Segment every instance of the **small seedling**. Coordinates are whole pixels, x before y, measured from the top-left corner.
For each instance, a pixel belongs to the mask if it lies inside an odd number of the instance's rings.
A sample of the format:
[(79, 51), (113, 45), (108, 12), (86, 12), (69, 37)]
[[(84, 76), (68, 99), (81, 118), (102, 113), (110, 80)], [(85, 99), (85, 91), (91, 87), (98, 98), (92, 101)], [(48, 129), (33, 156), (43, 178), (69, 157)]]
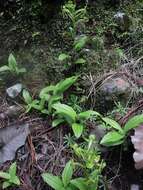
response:
[(51, 85), (46, 87), (42, 89), (39, 95), (39, 99), (37, 99), (33, 100), (29, 92), (25, 90), (23, 92), (23, 96), (24, 100), (27, 105), (27, 112), (29, 112), (32, 108), (37, 110), (41, 112), (42, 113), (46, 114), (50, 114), (52, 110), (52, 106), (56, 103), (63, 99), (63, 93), (71, 86), (75, 83), (78, 77), (73, 76), (73, 77), (66, 78), (66, 79), (61, 81), (55, 85)]
[(105, 123), (107, 125), (105, 125), (108, 129), (109, 130), (111, 131), (107, 133), (102, 139), (100, 143), (101, 144), (105, 146), (114, 146), (119, 145), (123, 143), (124, 143), (125, 140), (129, 131), (132, 129), (136, 128), (137, 127), (141, 124), (143, 123), (143, 114), (139, 115), (137, 115), (128, 120), (128, 121), (122, 128), (119, 123), (111, 119), (107, 118), (102, 118), (102, 119)]
[(8, 65), (3, 65), (5, 66), (0, 67), (0, 71), (1, 73), (5, 72), (9, 72), (13, 74), (14, 75), (18, 75), (22, 74), (26, 72), (26, 69), (24, 68), (19, 68), (16, 60), (13, 54), (11, 53), (9, 56), (8, 61)]
[(5, 189), (9, 187), (16, 186), (14, 185), (18, 186), (20, 185), (20, 181), (17, 175), (16, 174), (16, 162), (14, 162), (10, 167), (8, 171), (6, 172), (0, 171), (0, 178), (4, 178), (3, 179), (2, 189)]
[(73, 131), (76, 138), (79, 138), (82, 134), (85, 127), (85, 125), (86, 121), (92, 117), (100, 117), (100, 114), (98, 112), (90, 110), (84, 112), (76, 113), (76, 112), (72, 107), (65, 104), (57, 103), (53, 105), (53, 107), (56, 111), (55, 115), (57, 116), (57, 119), (53, 121), (53, 126), (56, 126), (60, 124), (60, 123), (67, 122), (71, 127)]
[(72, 2), (74, 1), (69, 0), (63, 7), (63, 15), (65, 15), (69, 18), (71, 23), (69, 28), (69, 32), (73, 39), (75, 38), (77, 31), (77, 30), (79, 23), (83, 23), (87, 22), (88, 18), (87, 13), (87, 4), (84, 8), (78, 9), (76, 9), (76, 3)]

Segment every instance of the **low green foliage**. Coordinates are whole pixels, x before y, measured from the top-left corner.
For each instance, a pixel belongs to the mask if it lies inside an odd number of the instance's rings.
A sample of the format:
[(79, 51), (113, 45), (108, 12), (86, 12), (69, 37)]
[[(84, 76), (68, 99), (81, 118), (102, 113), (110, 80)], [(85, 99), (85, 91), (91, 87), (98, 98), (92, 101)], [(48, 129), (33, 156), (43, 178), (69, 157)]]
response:
[(108, 128), (109, 126), (111, 127), (107, 129), (109, 129), (112, 130), (108, 132), (102, 139), (100, 143), (101, 144), (107, 146), (113, 146), (117, 145), (122, 144), (125, 140), (129, 131), (132, 129), (136, 128), (138, 126), (143, 123), (143, 114), (139, 115), (137, 115), (128, 120), (128, 122), (122, 127), (121, 128), (120, 124), (113, 120), (108, 118), (103, 118), (103, 120)]
[(23, 96), (24, 100), (27, 105), (26, 108), (26, 112), (29, 112), (32, 108), (37, 110), (41, 112), (42, 113), (46, 114), (50, 114), (51, 113), (53, 104), (57, 103), (58, 102), (63, 99), (63, 93), (71, 86), (76, 82), (77, 78), (78, 77), (73, 76), (73, 77), (66, 78), (66, 79), (61, 81), (55, 85), (51, 85), (42, 89), (39, 95), (39, 98), (33, 100), (33, 99), (28, 91), (26, 90), (23, 91)]
[[(77, 144), (71, 145), (74, 153), (77, 157), (77, 160), (73, 161), (69, 161), (66, 165), (63, 171), (61, 176), (55, 176), (49, 173), (46, 173), (42, 174), (42, 177), (45, 182), (51, 187), (56, 190), (88, 190), (86, 189), (93, 190), (97, 190), (98, 188), (99, 183), (102, 178), (101, 172), (105, 166), (105, 164), (103, 160), (101, 160), (99, 151), (97, 151), (97, 147), (95, 145), (96, 143), (95, 136), (90, 134), (89, 139), (86, 139), (86, 143), (84, 147), (81, 147)], [(79, 169), (83, 171), (83, 176), (77, 178), (73, 178), (73, 176), (75, 169)]]
[(83, 7), (85, 8), (76, 9), (76, 3), (74, 1), (70, 0), (63, 6), (62, 12), (63, 10), (63, 15), (69, 16), (67, 17), (69, 18), (71, 23), (69, 28), (69, 32), (73, 39), (75, 38), (77, 31), (78, 26), (80, 23), (84, 23), (87, 22), (88, 18), (87, 13), (87, 9), (86, 11), (87, 6)]
[[(57, 119), (53, 121), (53, 126), (56, 126), (55, 123), (56, 120), (57, 125), (61, 123), (66, 122), (70, 125), (73, 131), (75, 136), (78, 138), (81, 136), (85, 127), (86, 121), (90, 118), (94, 116), (95, 117), (100, 117), (100, 114), (97, 112), (90, 110), (84, 112), (76, 113), (76, 112), (72, 107), (65, 104), (57, 103), (53, 105), (53, 108), (56, 110), (55, 115), (57, 115)], [(58, 121), (60, 122), (57, 122)]]
[(16, 174), (16, 162), (14, 162), (10, 167), (8, 171), (6, 172), (0, 171), (0, 178), (3, 178), (3, 182), (2, 189), (5, 189), (9, 187), (16, 186), (14, 185), (18, 186), (20, 185), (20, 181)]
[(14, 75), (18, 75), (22, 74), (26, 72), (26, 69), (24, 68), (19, 68), (16, 60), (13, 54), (10, 54), (8, 60), (8, 65), (3, 65), (5, 66), (0, 67), (0, 73), (9, 72)]

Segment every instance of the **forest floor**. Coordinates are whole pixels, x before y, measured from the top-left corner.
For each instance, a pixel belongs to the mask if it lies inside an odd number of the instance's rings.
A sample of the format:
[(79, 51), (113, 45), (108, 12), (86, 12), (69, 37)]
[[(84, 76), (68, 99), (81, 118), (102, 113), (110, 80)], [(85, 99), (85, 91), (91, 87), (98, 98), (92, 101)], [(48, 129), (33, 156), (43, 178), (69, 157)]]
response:
[[(84, 25), (79, 26), (77, 37), (83, 35), (88, 36), (88, 41), (78, 53), (73, 51), (73, 40), (66, 35), (69, 23), (68, 19), (62, 15), (60, 11), (42, 23), (38, 15), (34, 12), (24, 11), (12, 13), (7, 18), (3, 12), (0, 16), (0, 66), (7, 64), (9, 54), (12, 53), (16, 58), (18, 64), (22, 67), (26, 68), (27, 72), (19, 77), (8, 74), (2, 76), (0, 90), (0, 128), (3, 129), (9, 126), (19, 126), (27, 123), (30, 127), (30, 133), (27, 138), (25, 145), (16, 152), (15, 159), (17, 163), (18, 176), (20, 176), (21, 183), (21, 187), (12, 187), (11, 190), (46, 190), (50, 189), (42, 180), (41, 173), (47, 171), (56, 175), (60, 174), (68, 160), (72, 157), (72, 153), (69, 147), (66, 143), (69, 137), (67, 136), (71, 131), (66, 125), (62, 125), (56, 128), (51, 126), (52, 118), (33, 110), (32, 112), (28, 113), (13, 110), (14, 114), (8, 111), (11, 106), (15, 105), (23, 108), (25, 103), (20, 93), (16, 98), (12, 98), (6, 93), (6, 89), (18, 83), (19, 83), (32, 94), (35, 98), (42, 88), (51, 84), (55, 84), (61, 80), (71, 76), (79, 75), (78, 83), (72, 88), (65, 93), (64, 97), (68, 104), (77, 108), (78, 106), (83, 109), (93, 109), (107, 116), (111, 116), (122, 124), (133, 115), (142, 113), (143, 107), (143, 13), (143, 3), (129, 1), (118, 8), (112, 5), (92, 4), (88, 7), (88, 22)], [(127, 146), (118, 146), (104, 150), (101, 154), (106, 163), (106, 167), (103, 174), (108, 185), (107, 190), (137, 190), (131, 188), (134, 183), (141, 189), (143, 189), (143, 171), (135, 169), (133, 157), (134, 149), (129, 137)], [(119, 11), (124, 13), (129, 17), (130, 21), (126, 29), (121, 29), (125, 23), (116, 23), (115, 16)], [(67, 52), (72, 58), (67, 61), (62, 61), (58, 58), (60, 54)], [(123, 80), (121, 86), (113, 83), (108, 82), (111, 78), (115, 79), (117, 78)], [(0, 165), (1, 170), (6, 170), (12, 162), (8, 161)], [(73, 64), (72, 62), (79, 58), (83, 58), (85, 63)], [(89, 134), (94, 133), (89, 125)], [(129, 83), (129, 92), (125, 89)], [(98, 188), (101, 190), (106, 188), (101, 186)], [(105, 89), (101, 87), (107, 83)], [(0, 157), (2, 150), (0, 145)], [(114, 84), (116, 88), (112, 91)], [(6, 115), (2, 117), (3, 112)], [(77, 142), (81, 143), (79, 139)]]

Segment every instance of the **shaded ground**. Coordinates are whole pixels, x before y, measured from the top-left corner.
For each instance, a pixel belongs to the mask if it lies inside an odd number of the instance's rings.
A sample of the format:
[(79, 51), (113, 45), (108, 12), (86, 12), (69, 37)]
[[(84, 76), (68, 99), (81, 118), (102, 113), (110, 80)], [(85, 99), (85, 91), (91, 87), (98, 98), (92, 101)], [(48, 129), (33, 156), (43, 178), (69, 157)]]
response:
[[(132, 83), (136, 90), (142, 87), (142, 82), (143, 70), (141, 58), (143, 51), (143, 45), (140, 20), (143, 20), (140, 12), (134, 12), (139, 8), (134, 5), (130, 4), (122, 8), (129, 12), (134, 19), (134, 25), (132, 26), (137, 28), (124, 36), (114, 27), (113, 16), (118, 10), (118, 8), (111, 7), (103, 9), (103, 7), (94, 8), (95, 5), (92, 5), (90, 11), (91, 11), (90, 20), (87, 24), (85, 33), (91, 37), (97, 35), (103, 40), (104, 44), (100, 51), (96, 51), (96, 49), (90, 42), (84, 49), (82, 53), (85, 57), (88, 63), (84, 66), (78, 66), (71, 68), (65, 69), (64, 64), (58, 61), (58, 55), (65, 51), (70, 51), (72, 44), (69, 39), (65, 40), (63, 34), (67, 27), (68, 20), (62, 18), (60, 13), (55, 15), (43, 25), (37, 17), (30, 18), (25, 15), (17, 14), (8, 20), (1, 15), (0, 20), (0, 65), (6, 64), (8, 55), (13, 52), (16, 57), (19, 64), (24, 66), (27, 70), (26, 76), (16, 79), (6, 76), (6, 80), (1, 84), (1, 112), (16, 102), (6, 97), (5, 92), (6, 88), (19, 81), (23, 83), (34, 95), (45, 86), (58, 81), (70, 75), (81, 74), (81, 82), (82, 92), (79, 92), (79, 96), (90, 94), (93, 80), (97, 85), (97, 90), (102, 77), (100, 75), (123, 71), (131, 76), (126, 76)], [(30, 116), (24, 113), (17, 118), (8, 118), (0, 123), (2, 127), (13, 124), (30, 123), (31, 134), (28, 138), (25, 146), (19, 150), (16, 157), (18, 164), (18, 173), (21, 178), (22, 186), (17, 188), (10, 188), (13, 190), (48, 190), (49, 188), (45, 185), (41, 179), (40, 174), (46, 171), (51, 172), (58, 175), (63, 169), (67, 160), (71, 157), (71, 153), (66, 144), (65, 136), (70, 131), (64, 126), (52, 129), (50, 118), (44, 117), (34, 112)], [(130, 184), (136, 184), (140, 185), (142, 190), (143, 178), (142, 170), (141, 172), (135, 170), (132, 158), (133, 148), (129, 148), (129, 152), (120, 151), (120, 146), (119, 149), (114, 150), (102, 156), (107, 160), (107, 169), (105, 172), (109, 182), (115, 184), (117, 190), (130, 190)], [(83, 103), (82, 107), (93, 107), (94, 91), (92, 91), (88, 101)], [(142, 93), (140, 92), (131, 96), (131, 100), (135, 100), (129, 102), (129, 106), (132, 106), (132, 102), (137, 103), (142, 97)], [(106, 105), (106, 102), (102, 101), (95, 108), (103, 107), (102, 110), (104, 113), (110, 111)], [(116, 51), (118, 48), (123, 48), (125, 52), (126, 58), (121, 59)], [(0, 167), (2, 169), (8, 168), (9, 162)], [(92, 77), (88, 77), (90, 72)], [(23, 102), (20, 98), (19, 103)], [(123, 66), (126, 62), (127, 66)], [(112, 186), (111, 190), (114, 190)], [(135, 19), (140, 19), (139, 21)], [(138, 80), (140, 81), (138, 85)]]

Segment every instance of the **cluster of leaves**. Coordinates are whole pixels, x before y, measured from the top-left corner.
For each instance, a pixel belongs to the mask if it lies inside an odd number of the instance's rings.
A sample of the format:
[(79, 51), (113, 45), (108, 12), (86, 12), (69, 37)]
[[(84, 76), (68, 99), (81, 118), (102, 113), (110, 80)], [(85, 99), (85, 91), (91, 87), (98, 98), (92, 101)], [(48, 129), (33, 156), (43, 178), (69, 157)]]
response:
[(16, 162), (14, 162), (10, 167), (8, 171), (6, 172), (0, 171), (0, 178), (3, 178), (4, 181), (3, 182), (2, 189), (7, 189), (5, 188), (11, 187), (16, 185), (18, 186), (20, 185), (20, 181), (16, 174)]
[(63, 13), (63, 15), (68, 17), (70, 20), (69, 34), (71, 35), (74, 40), (77, 33), (77, 30), (78, 26), (80, 23), (84, 23), (88, 21), (87, 10), (86, 8), (88, 7), (86, 6), (83, 8), (77, 9), (76, 7), (76, 3), (71, 0), (69, 0), (63, 7), (62, 9)]
[(77, 79), (77, 77), (73, 77), (75, 76), (64, 79), (66, 80), (61, 81), (55, 85), (51, 85), (42, 89), (39, 95), (39, 99), (33, 99), (28, 91), (26, 90), (23, 91), (23, 97), (27, 105), (26, 108), (26, 112), (28, 112), (32, 109), (35, 109), (41, 112), (42, 113), (46, 114), (50, 114), (52, 110), (52, 106), (56, 103), (57, 103), (63, 99), (63, 93), (73, 84), (74, 84)]
[(103, 145), (108, 146), (114, 146), (119, 145), (123, 143), (124, 143), (125, 140), (129, 131), (132, 129), (136, 128), (137, 127), (141, 124), (143, 123), (143, 114), (139, 115), (137, 115), (128, 120), (128, 121), (122, 128), (119, 123), (114, 120), (113, 120), (109, 118), (102, 118), (102, 119), (105, 123), (107, 128), (109, 129), (107, 130), (110, 130), (103, 138), (100, 143)]
[(86, 125), (86, 122), (89, 118), (94, 117), (98, 117), (101, 115), (98, 112), (90, 110), (78, 113), (76, 113), (76, 112), (72, 107), (65, 104), (57, 103), (58, 104), (54, 104), (53, 107), (56, 111), (55, 114), (57, 117), (58, 118), (53, 121), (53, 126), (59, 125), (58, 124), (66, 121), (72, 129), (76, 138), (79, 138), (81, 136)]
[(13, 54), (11, 53), (9, 56), (8, 61), (8, 65), (3, 65), (5, 66), (0, 67), (0, 73), (10, 72), (11, 74), (16, 75), (20, 75), (26, 72), (26, 69), (24, 68), (19, 68), (16, 60)]
[[(61, 53), (58, 58), (59, 61), (66, 62), (65, 67), (66, 69), (69, 65), (70, 66), (71, 61), (74, 64), (83, 64), (87, 61), (84, 58), (79, 56), (79, 53), (79, 51), (83, 49), (89, 40), (87, 36), (85, 35), (78, 36), (78, 38), (76, 37), (78, 32), (78, 28), (79, 24), (84, 23), (88, 21), (87, 9), (87, 5), (83, 8), (77, 9), (76, 4), (76, 3), (70, 0), (64, 5), (62, 11), (63, 11), (63, 15), (68, 17), (70, 20), (70, 24), (68, 33), (72, 38), (74, 42), (73, 45), (73, 49), (68, 53)], [(78, 55), (78, 56), (74, 56), (77, 55)]]
[[(89, 139), (86, 139), (86, 146), (82, 147), (76, 144), (72, 145), (72, 146), (74, 153), (77, 157), (77, 161), (69, 161), (66, 165), (63, 171), (61, 176), (54, 176), (50, 173), (46, 173), (42, 174), (42, 177), (44, 181), (54, 189), (57, 190), (61, 189), (64, 190), (88, 190), (86, 189), (93, 190), (97, 190), (102, 175), (101, 175), (103, 168), (104, 170), (105, 165), (104, 161), (100, 159), (100, 154), (97, 150), (97, 148), (95, 145), (96, 141), (94, 135), (90, 135)], [(82, 177), (74, 178), (73, 180), (73, 173), (75, 169), (75, 168), (83, 171), (83, 175)]]

